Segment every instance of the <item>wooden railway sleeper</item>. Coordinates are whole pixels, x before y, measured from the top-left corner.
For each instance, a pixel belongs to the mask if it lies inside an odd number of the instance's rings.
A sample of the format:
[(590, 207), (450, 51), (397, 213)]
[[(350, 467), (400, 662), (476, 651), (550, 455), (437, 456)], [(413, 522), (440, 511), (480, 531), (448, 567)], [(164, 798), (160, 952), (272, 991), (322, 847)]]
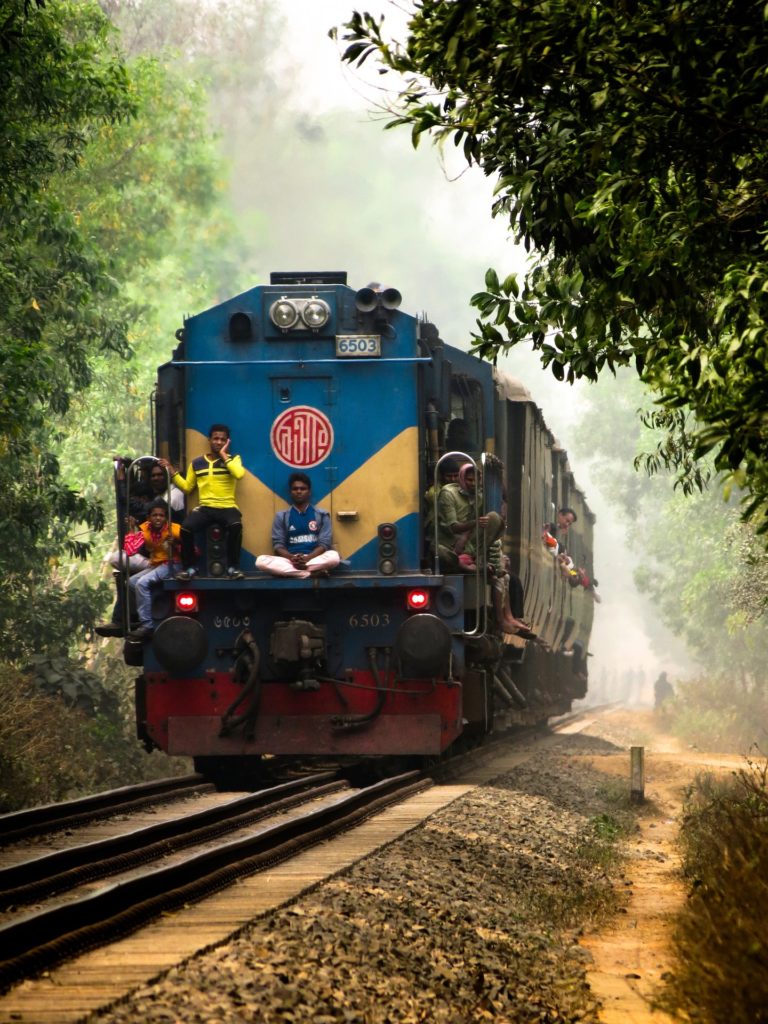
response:
[[(115, 884), (81, 900), (50, 910), (30, 914), (20, 920), (0, 928), (0, 943), (3, 949), (15, 950), (14, 956), (0, 962), (0, 990), (4, 990), (23, 977), (42, 970), (67, 957), (134, 930), (158, 914), (198, 900), (230, 884), (242, 875), (252, 873), (353, 826), (392, 803), (399, 802), (431, 786), (432, 780), (420, 778), (416, 771), (381, 782), (351, 795), (330, 807), (321, 808), (303, 817), (276, 825), (260, 834), (231, 842), (189, 858), (182, 863)], [(39, 945), (40, 934), (50, 937)]]

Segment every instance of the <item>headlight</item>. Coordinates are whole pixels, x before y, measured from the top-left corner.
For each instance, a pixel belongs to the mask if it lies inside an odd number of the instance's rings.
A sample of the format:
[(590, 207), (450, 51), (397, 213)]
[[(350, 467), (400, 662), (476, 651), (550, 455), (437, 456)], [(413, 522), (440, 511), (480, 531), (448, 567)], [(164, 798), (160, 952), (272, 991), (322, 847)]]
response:
[(301, 315), (304, 322), (310, 329), (318, 329), (324, 326), (328, 321), (330, 317), (330, 307), (323, 299), (313, 298), (308, 301), (302, 311)]
[(282, 330), (287, 330), (294, 326), (298, 320), (299, 316), (298, 310), (293, 302), (285, 298), (282, 298), (271, 305), (269, 314), (273, 323)]

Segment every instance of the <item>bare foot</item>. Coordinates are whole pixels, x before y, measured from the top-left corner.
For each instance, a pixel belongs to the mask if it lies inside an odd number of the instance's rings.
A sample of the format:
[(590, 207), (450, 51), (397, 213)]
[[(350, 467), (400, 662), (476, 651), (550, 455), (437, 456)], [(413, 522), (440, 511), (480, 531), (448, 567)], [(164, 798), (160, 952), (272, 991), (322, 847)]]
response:
[(508, 634), (517, 635), (525, 639), (535, 639), (537, 635), (532, 632), (530, 628), (521, 621), (513, 618), (503, 619), (501, 626), (503, 632)]
[(530, 625), (524, 621), (515, 617), (510, 615), (511, 616), (505, 616), (505, 621), (513, 626), (518, 629), (525, 629), (530, 630)]

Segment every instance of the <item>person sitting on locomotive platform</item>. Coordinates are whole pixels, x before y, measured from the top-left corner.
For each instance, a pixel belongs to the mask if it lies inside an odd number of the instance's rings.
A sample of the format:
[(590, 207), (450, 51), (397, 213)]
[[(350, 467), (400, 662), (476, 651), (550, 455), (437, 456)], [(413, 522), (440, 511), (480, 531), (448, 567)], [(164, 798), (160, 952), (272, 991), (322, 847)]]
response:
[(173, 484), (168, 485), (168, 477), (166, 471), (159, 462), (155, 462), (150, 469), (149, 475), (151, 498), (146, 502), (145, 515), (148, 516), (151, 505), (158, 498), (168, 501), (171, 521), (180, 524), (185, 516), (185, 499), (184, 494), (178, 487)]
[(154, 631), (151, 607), (151, 587), (156, 582), (170, 577), (175, 559), (175, 551), (181, 538), (181, 529), (178, 524), (168, 522), (168, 505), (158, 498), (151, 506), (148, 519), (133, 532), (126, 536), (125, 551), (141, 550), (149, 558), (149, 567), (130, 578), (129, 585), (135, 600), (139, 626), (128, 634), (130, 639), (143, 639), (149, 637)]
[(311, 504), (311, 481), (305, 473), (298, 471), (289, 476), (289, 490), (292, 503), (291, 508), (275, 513), (272, 530), (273, 555), (261, 555), (256, 558), (256, 568), (274, 575), (304, 578), (314, 575), (325, 575), (339, 564), (340, 556), (332, 547), (332, 530), (330, 513)]
[(492, 595), (497, 624), (502, 631), (532, 639), (534, 635), (526, 623), (512, 615), (506, 601), (509, 579), (504, 571), (500, 539), (506, 525), (504, 519), (493, 511), (475, 518), (476, 473), (473, 464), (467, 463), (460, 468), (457, 482), (443, 486), (438, 497), (438, 552), (442, 572), (477, 571), (475, 560), (478, 552), (479, 530), (483, 530), (492, 578)]
[[(150, 503), (146, 519), (139, 526), (133, 517), (128, 517), (128, 531), (125, 536), (123, 545), (122, 556), (131, 574), (129, 579), (131, 618), (135, 618), (136, 588), (139, 580), (146, 577), (168, 560), (168, 541), (170, 536), (178, 544), (180, 528), (178, 524), (172, 524), (170, 534), (168, 528), (168, 506), (164, 500), (159, 498)], [(118, 598), (114, 607), (112, 621), (95, 627), (95, 631), (98, 635), (107, 637), (123, 635), (122, 616), (122, 590), (118, 585)]]
[[(118, 504), (127, 517), (132, 517), (136, 523), (144, 522), (147, 518), (151, 504), (157, 497), (167, 500), (169, 488), (167, 474), (158, 461), (146, 457), (136, 460), (125, 457), (115, 457)], [(170, 485), (170, 505), (172, 521), (181, 522), (184, 516), (185, 501), (183, 493), (177, 487)], [(132, 473), (132, 478), (129, 499), (126, 478), (127, 472)]]
[[(132, 470), (132, 460), (128, 457), (116, 456), (112, 459), (114, 463), (118, 510), (118, 515), (122, 517), (125, 529), (134, 532), (138, 521), (144, 521), (151, 501), (138, 473), (142, 467), (135, 463)], [(120, 583), (120, 570), (124, 571), (131, 575), (147, 569), (149, 565), (149, 559), (142, 553), (126, 554), (125, 549), (119, 547), (117, 540), (103, 558), (103, 563), (112, 568), (117, 590), (117, 598), (114, 604), (110, 621), (97, 624), (93, 632), (102, 637), (118, 637), (124, 635), (122, 619), (122, 589)], [(129, 505), (127, 499), (126, 472), (133, 472), (135, 477)]]
[(431, 551), (434, 543), (434, 516), (435, 494), (439, 494), (440, 490), (448, 483), (456, 483), (458, 479), (459, 464), (451, 459), (447, 459), (440, 467), (438, 483), (430, 485), (425, 494), (425, 532), (428, 545)]
[[(130, 498), (130, 507), (127, 499), (126, 472), (132, 466), (132, 459), (116, 456), (115, 461), (118, 504), (121, 510), (128, 510), (124, 517), (126, 531), (135, 532), (137, 524), (147, 520), (153, 503), (159, 498), (165, 500), (169, 489), (172, 522), (181, 522), (184, 516), (185, 501), (183, 492), (173, 485), (168, 488), (168, 475), (158, 462), (152, 463), (149, 475), (149, 489), (138, 479)], [(108, 552), (102, 560), (113, 569), (127, 571), (131, 575), (151, 567), (148, 558), (141, 554), (126, 555), (124, 550), (120, 550), (116, 547)], [(112, 613), (111, 621), (99, 624), (94, 628), (97, 635), (109, 637), (122, 635), (121, 587), (118, 582), (118, 595)], [(139, 464), (134, 463), (135, 469), (143, 469)]]
[(502, 534), (505, 524), (501, 516), (496, 511), (475, 518), (475, 502), (476, 480), (474, 465), (467, 463), (460, 468), (457, 481), (443, 486), (438, 497), (438, 555), (447, 572), (461, 572), (459, 556), (464, 553), (471, 554), (477, 550), (477, 532), (480, 528), (485, 534), (486, 546), (490, 547)]
[(242, 579), (244, 575), (239, 566), (242, 537), (242, 515), (236, 503), (235, 496), (237, 481), (246, 474), (240, 456), (230, 454), (229, 449), (231, 439), (229, 426), (217, 422), (211, 426), (208, 436), (210, 451), (194, 459), (188, 466), (186, 476), (182, 476), (166, 458), (158, 462), (171, 473), (173, 482), (187, 494), (198, 488), (200, 504), (187, 515), (181, 525), (181, 549), (183, 568), (177, 578), (186, 582), (196, 576), (194, 536), (195, 532), (216, 524), (227, 530), (227, 576), (231, 579)]

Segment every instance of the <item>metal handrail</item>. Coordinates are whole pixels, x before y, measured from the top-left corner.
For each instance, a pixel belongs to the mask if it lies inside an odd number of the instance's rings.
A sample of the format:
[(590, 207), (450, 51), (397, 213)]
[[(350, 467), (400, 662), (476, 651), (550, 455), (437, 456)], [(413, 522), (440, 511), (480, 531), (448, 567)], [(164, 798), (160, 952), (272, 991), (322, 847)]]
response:
[[(118, 509), (118, 565), (119, 577), (117, 585), (121, 590), (121, 607), (123, 632), (126, 636), (130, 627), (129, 584), (129, 559), (124, 550), (124, 543), (126, 532), (126, 520), (130, 513), (131, 485), (131, 474), (130, 470), (134, 463), (146, 461), (153, 463), (160, 461), (156, 456), (147, 454), (131, 460), (130, 466), (125, 466), (125, 515), (120, 515), (118, 490), (117, 469), (116, 462), (114, 467), (116, 496)], [(163, 467), (166, 475), (166, 490), (163, 496), (168, 509), (168, 519), (169, 533), (166, 543), (168, 547), (169, 563), (173, 567), (173, 534), (171, 528), (171, 474), (167, 467)]]

